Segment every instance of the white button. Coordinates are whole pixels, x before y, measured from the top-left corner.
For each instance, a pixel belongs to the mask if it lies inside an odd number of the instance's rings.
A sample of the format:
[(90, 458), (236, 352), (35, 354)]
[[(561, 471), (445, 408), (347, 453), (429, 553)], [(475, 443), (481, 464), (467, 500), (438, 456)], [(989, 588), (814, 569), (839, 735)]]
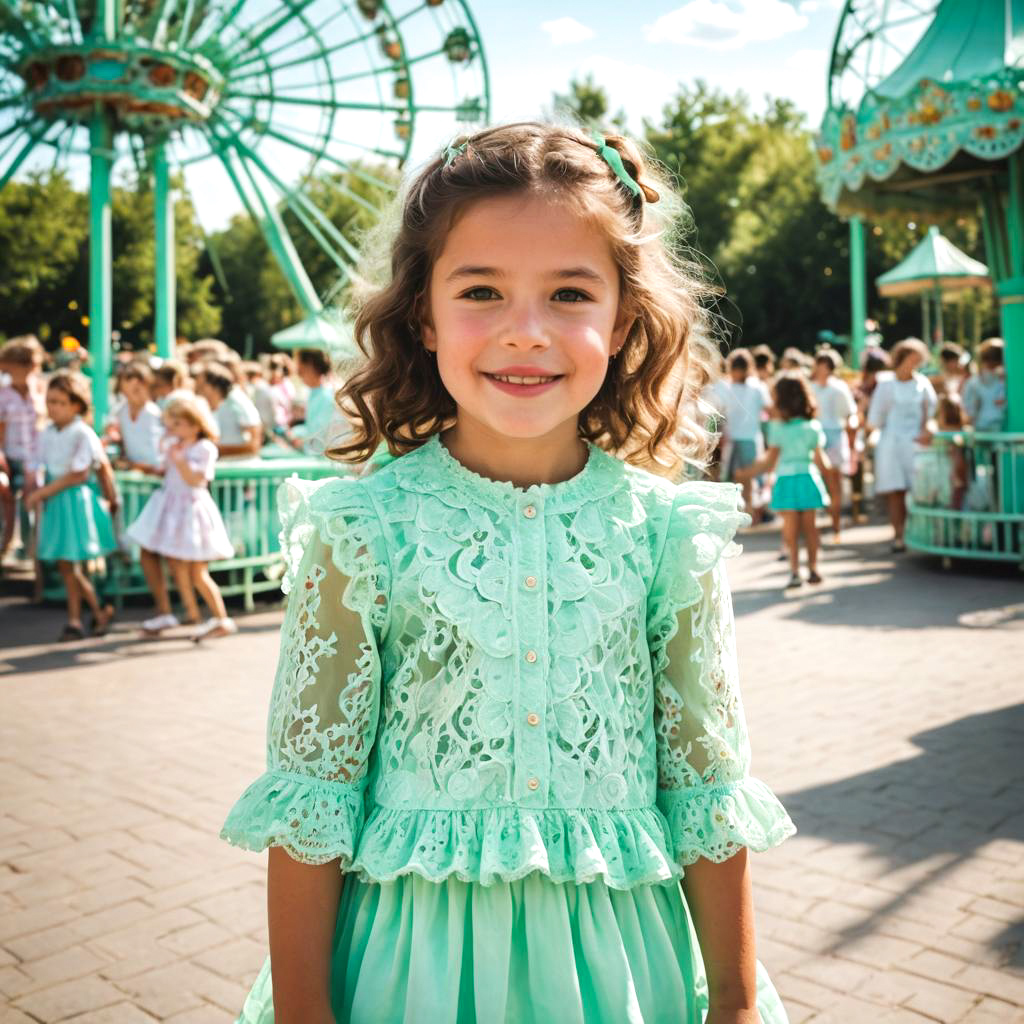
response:
[(533, 650), (528, 650), (525, 655), (526, 660), (531, 663), (536, 662), (537, 658), (537, 653)]
[(539, 785), (539, 780), (535, 777), (533, 777), (528, 780), (528, 785), (529, 789), (534, 790), (538, 789)]
[(532, 589), (536, 587), (537, 581), (536, 577), (532, 576), (527, 576), (524, 582), (526, 587)]
[(526, 517), (531, 519), (536, 516), (536, 509), (533, 505), (529, 505), (524, 508), (523, 512)]
[(529, 713), (527, 716), (527, 721), (529, 725), (534, 726), (538, 725), (540, 720), (539, 715), (535, 713)]

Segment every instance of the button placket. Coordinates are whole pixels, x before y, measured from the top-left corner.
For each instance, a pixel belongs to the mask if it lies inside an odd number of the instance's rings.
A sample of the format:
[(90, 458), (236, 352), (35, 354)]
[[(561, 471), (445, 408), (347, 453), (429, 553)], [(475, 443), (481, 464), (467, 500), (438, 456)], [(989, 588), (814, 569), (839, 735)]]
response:
[(541, 499), (532, 496), (522, 499), (519, 511), (519, 560), (518, 572), (520, 583), (516, 597), (521, 610), (519, 639), (520, 683), (516, 715), (516, 787), (522, 802), (529, 806), (543, 806), (547, 799), (547, 781), (549, 774), (549, 754), (543, 721), (548, 660), (546, 653), (546, 598), (545, 594), (546, 550), (543, 507)]

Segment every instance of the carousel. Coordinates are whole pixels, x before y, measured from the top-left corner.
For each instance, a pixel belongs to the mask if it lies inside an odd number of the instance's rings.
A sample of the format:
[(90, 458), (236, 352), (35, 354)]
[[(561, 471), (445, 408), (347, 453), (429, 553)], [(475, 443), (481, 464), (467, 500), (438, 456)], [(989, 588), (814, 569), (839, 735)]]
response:
[[(174, 193), (185, 189), (202, 215), (203, 204), (246, 210), (256, 221), (304, 315), (298, 324), (284, 327), (273, 340), (280, 348), (324, 347), (340, 358), (353, 353), (350, 326), (330, 308), (359, 256), (352, 243), (315, 202), (314, 175), (326, 175), (357, 204), (370, 205), (353, 185), (361, 180), (385, 189), (409, 155), (417, 129), (438, 144), (458, 129), (481, 124), (489, 117), (490, 97), (485, 57), (474, 19), (464, 0), (41, 0), (0, 0), (0, 189), (16, 174), (55, 168), (90, 184), (89, 349), (96, 423), (103, 424), (110, 400), (112, 299), (111, 182), (116, 165), (133, 165), (141, 186), (152, 188), (155, 202), (154, 339), (157, 356), (172, 356), (175, 331)], [(322, 477), (338, 471), (327, 459), (278, 458), (222, 462), (212, 487), (236, 546), (236, 558), (212, 567), (228, 574), (225, 593), (243, 593), (248, 606), (259, 589), (276, 588), (279, 563), (275, 490), (288, 476)], [(299, 256), (292, 231), (304, 231), (337, 268), (337, 280), (326, 295), (318, 294)], [(129, 472), (119, 475), (126, 519), (138, 510), (155, 482)], [(108, 574), (108, 591), (117, 597), (143, 586), (129, 561)]]
[[(941, 431), (921, 458), (927, 464), (946, 457), (949, 468), (964, 467), (961, 486), (945, 486), (940, 471), (921, 474), (940, 483), (912, 492), (906, 541), (909, 548), (950, 558), (962, 557), (1021, 563), (1024, 556), (1024, 135), (1024, 0), (847, 0), (840, 19), (829, 69), (828, 106), (816, 144), (820, 185), (825, 203), (851, 223), (852, 280), (864, 289), (863, 222), (895, 211), (919, 221), (957, 211), (980, 217), (988, 265), (971, 267), (975, 280), (989, 275), (999, 303), (1001, 332), (1005, 342), (1007, 405), (1002, 431)], [(863, 329), (863, 295), (854, 295), (854, 334)], [(930, 284), (941, 300), (942, 284)]]

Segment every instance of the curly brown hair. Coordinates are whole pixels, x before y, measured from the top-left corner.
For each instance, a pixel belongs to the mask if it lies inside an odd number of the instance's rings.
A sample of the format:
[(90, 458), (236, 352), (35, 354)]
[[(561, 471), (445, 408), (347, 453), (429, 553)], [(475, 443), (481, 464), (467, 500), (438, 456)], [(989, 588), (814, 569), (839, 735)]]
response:
[(787, 371), (778, 376), (774, 384), (773, 393), (775, 408), (783, 420), (802, 419), (813, 419), (817, 412), (817, 405), (808, 381), (802, 371)]
[(365, 462), (383, 441), (393, 456), (413, 450), (455, 421), (456, 406), (422, 340), (421, 329), (428, 312), (428, 287), (432, 269), (458, 216), (474, 201), (523, 193), (559, 198), (607, 235), (620, 276), (620, 305), (634, 322), (598, 393), (579, 414), (579, 435), (630, 462), (670, 476), (686, 461), (703, 465), (711, 449), (711, 438), (698, 417), (700, 396), (720, 361), (704, 299), (711, 293), (695, 262), (682, 259), (679, 234), (688, 223), (685, 205), (631, 140), (614, 134), (605, 137), (606, 144), (617, 150), (630, 177), (641, 186), (641, 195), (633, 195), (599, 155), (597, 144), (577, 127), (551, 123), (524, 122), (491, 128), (459, 140), (460, 145), (433, 159), (409, 182), (367, 247), (361, 281), (377, 280), (356, 297), (355, 337), (367, 359), (351, 370), (337, 397), (354, 430), (350, 439), (327, 453), (346, 462)]
[(84, 375), (70, 370), (60, 370), (53, 374), (47, 382), (47, 391), (58, 391), (64, 394), (72, 404), (77, 407), (80, 415), (84, 417), (89, 413), (92, 407), (92, 398), (89, 381)]

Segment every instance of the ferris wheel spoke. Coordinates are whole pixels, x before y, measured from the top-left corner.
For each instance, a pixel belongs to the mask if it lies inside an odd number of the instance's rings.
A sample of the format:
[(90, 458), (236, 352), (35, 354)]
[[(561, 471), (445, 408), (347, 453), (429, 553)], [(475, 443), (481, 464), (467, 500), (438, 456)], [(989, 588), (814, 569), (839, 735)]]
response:
[[(289, 0), (283, 5), (287, 8), (284, 14), (279, 14), (275, 12), (268, 16), (270, 23), (261, 28), (262, 23), (268, 19), (262, 19), (249, 26), (245, 45), (256, 47), (286, 25), (317, 0)], [(226, 56), (230, 57), (234, 51), (230, 50)], [(255, 30), (256, 35), (248, 35)]]
[[(321, 52), (320, 56), (329, 57), (353, 46), (369, 41), (377, 37), (377, 29), (368, 32), (325, 48)], [(291, 48), (289, 44), (285, 44), (278, 47), (238, 62), (236, 68), (243, 68), (259, 59), (267, 59)], [(307, 63), (309, 57), (305, 55), (274, 66), (275, 70), (283, 70)], [(231, 77), (234, 81), (237, 76), (233, 73)]]
[[(2, 189), (19, 169), (37, 145), (45, 141), (45, 136), (52, 126), (48, 123), (44, 123), (29, 133), (29, 137), (24, 143), (4, 170), (0, 174), (0, 189)], [(21, 139), (17, 138), (14, 145), (7, 147), (0, 156), (0, 164)]]
[[(371, 111), (387, 111), (395, 113), (407, 113), (408, 107), (391, 104), (378, 104), (363, 102), (318, 99), (306, 97), (292, 97), (261, 93), (239, 92), (230, 90), (225, 93), (225, 98), (236, 98), (270, 102), (297, 106), (323, 108), (338, 110)], [(419, 108), (445, 110), (454, 108)]]
[[(357, 260), (359, 256), (358, 250), (347, 240), (325, 214), (301, 192), (290, 189), (255, 151), (246, 146), (241, 140), (234, 139), (233, 146), (246, 163), (250, 162), (261, 171), (287, 202), (292, 198), (330, 234), (337, 244), (341, 246), (353, 260)], [(349, 190), (343, 189), (352, 198), (357, 198)], [(375, 212), (376, 208), (370, 207)]]

